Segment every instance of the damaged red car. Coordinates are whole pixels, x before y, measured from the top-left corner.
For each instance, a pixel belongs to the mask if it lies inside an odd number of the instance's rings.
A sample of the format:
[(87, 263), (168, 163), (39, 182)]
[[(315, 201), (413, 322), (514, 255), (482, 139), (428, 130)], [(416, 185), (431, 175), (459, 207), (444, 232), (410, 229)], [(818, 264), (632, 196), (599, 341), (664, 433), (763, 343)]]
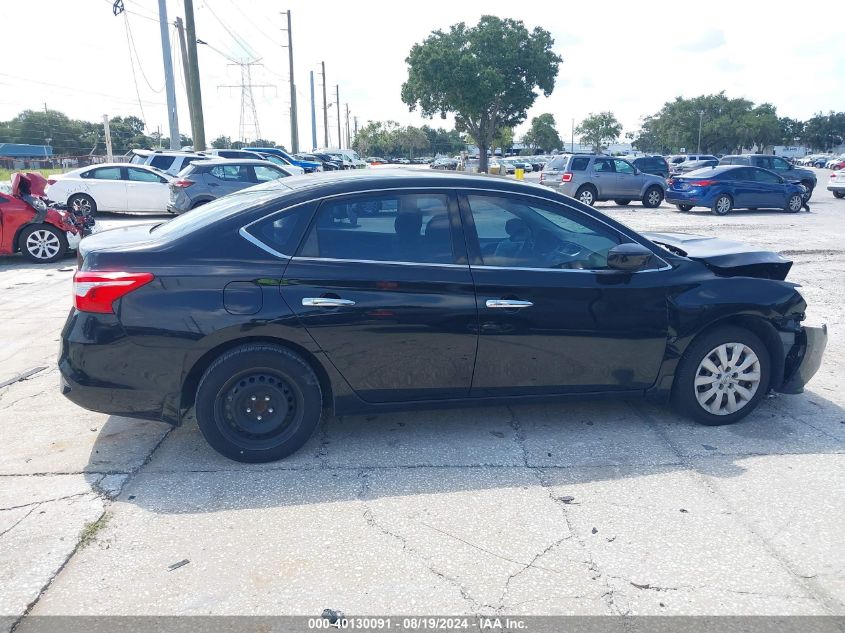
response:
[(64, 257), (69, 250), (75, 250), (83, 237), (91, 232), (94, 222), (93, 218), (80, 211), (76, 212), (63, 205), (51, 202), (45, 196), (46, 179), (39, 173), (15, 173), (12, 179), (11, 193), (0, 192), (0, 255), (9, 255), (20, 252), (31, 261), (39, 263), (51, 263)]

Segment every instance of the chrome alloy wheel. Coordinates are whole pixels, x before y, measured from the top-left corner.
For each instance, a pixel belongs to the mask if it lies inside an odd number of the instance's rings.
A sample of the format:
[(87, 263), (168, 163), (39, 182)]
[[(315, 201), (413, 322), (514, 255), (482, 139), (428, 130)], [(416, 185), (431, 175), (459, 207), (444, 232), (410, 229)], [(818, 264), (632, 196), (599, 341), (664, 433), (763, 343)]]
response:
[(55, 257), (61, 248), (61, 244), (57, 235), (50, 231), (43, 229), (39, 229), (30, 233), (26, 240), (26, 249), (34, 258), (47, 260)]

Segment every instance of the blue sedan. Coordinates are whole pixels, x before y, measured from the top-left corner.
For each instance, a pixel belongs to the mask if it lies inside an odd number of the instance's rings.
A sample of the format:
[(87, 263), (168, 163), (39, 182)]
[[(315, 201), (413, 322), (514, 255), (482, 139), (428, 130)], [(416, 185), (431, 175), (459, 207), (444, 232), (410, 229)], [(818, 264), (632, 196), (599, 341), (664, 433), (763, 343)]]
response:
[(799, 212), (805, 201), (806, 190), (800, 183), (787, 181), (772, 171), (751, 166), (725, 165), (697, 170), (669, 179), (664, 200), (671, 204), (675, 204), (680, 211), (686, 212), (695, 207), (708, 207), (715, 215), (725, 215), (734, 209), (781, 209), (791, 212)]

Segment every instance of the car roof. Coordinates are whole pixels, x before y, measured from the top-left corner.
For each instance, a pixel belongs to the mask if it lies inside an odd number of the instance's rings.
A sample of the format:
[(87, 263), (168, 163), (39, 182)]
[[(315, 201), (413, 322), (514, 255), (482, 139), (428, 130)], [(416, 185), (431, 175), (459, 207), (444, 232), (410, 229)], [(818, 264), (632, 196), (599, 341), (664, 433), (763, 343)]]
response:
[(214, 159), (210, 159), (204, 160), (200, 163), (194, 163), (193, 165), (205, 167), (212, 167), (220, 165), (255, 165), (266, 166), (268, 165), (268, 161), (262, 159), (232, 158), (216, 158)]

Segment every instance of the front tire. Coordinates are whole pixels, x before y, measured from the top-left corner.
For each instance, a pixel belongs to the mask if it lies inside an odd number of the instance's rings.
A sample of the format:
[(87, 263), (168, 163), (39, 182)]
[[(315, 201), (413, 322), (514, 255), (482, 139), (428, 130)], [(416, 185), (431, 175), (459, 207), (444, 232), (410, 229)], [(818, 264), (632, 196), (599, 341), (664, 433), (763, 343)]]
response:
[(804, 205), (805, 201), (803, 196), (797, 193), (792, 195), (788, 198), (785, 210), (791, 213), (795, 213), (799, 212)]
[(770, 374), (770, 354), (760, 338), (748, 330), (734, 326), (722, 326), (701, 335), (695, 339), (683, 356), (674, 380), (672, 396), (673, 405), (683, 414), (702, 424), (712, 426), (731, 424), (740, 420), (753, 411), (768, 391)]
[(646, 191), (642, 199), (643, 206), (647, 208), (658, 208), (664, 199), (664, 192), (659, 186), (651, 186)]
[(578, 189), (575, 196), (577, 200), (589, 206), (593, 206), (596, 200), (597, 194), (596, 190), (590, 185), (585, 185)]
[(845, 192), (841, 191), (834, 191), (832, 192), (835, 198), (840, 199), (845, 198)]
[(676, 206), (679, 211), (685, 213), (690, 211), (693, 207), (693, 205), (685, 204), (677, 204)]
[(802, 181), (802, 185), (806, 188), (807, 192), (804, 196), (804, 201), (809, 201), (811, 198), (813, 193), (814, 187), (813, 183), (810, 181)]
[(199, 383), (196, 399), (196, 417), (201, 432), (212, 448), (226, 457), (239, 462), (256, 463), (278, 460), (290, 455), (306, 443), (318, 426), (322, 411), (322, 394), (319, 382), (311, 367), (299, 356), (284, 347), (270, 344), (250, 344), (235, 348), (223, 354), (208, 367)]
[(54, 226), (47, 224), (33, 224), (23, 229), (20, 235), (18, 244), (23, 255), (30, 261), (38, 263), (52, 263), (62, 258), (67, 253), (68, 245), (66, 235)]
[(728, 194), (720, 194), (714, 202), (711, 209), (712, 213), (721, 216), (727, 215), (733, 209), (733, 200)]
[(627, 206), (632, 201), (629, 199), (615, 199), (614, 201), (616, 205), (623, 206)]

